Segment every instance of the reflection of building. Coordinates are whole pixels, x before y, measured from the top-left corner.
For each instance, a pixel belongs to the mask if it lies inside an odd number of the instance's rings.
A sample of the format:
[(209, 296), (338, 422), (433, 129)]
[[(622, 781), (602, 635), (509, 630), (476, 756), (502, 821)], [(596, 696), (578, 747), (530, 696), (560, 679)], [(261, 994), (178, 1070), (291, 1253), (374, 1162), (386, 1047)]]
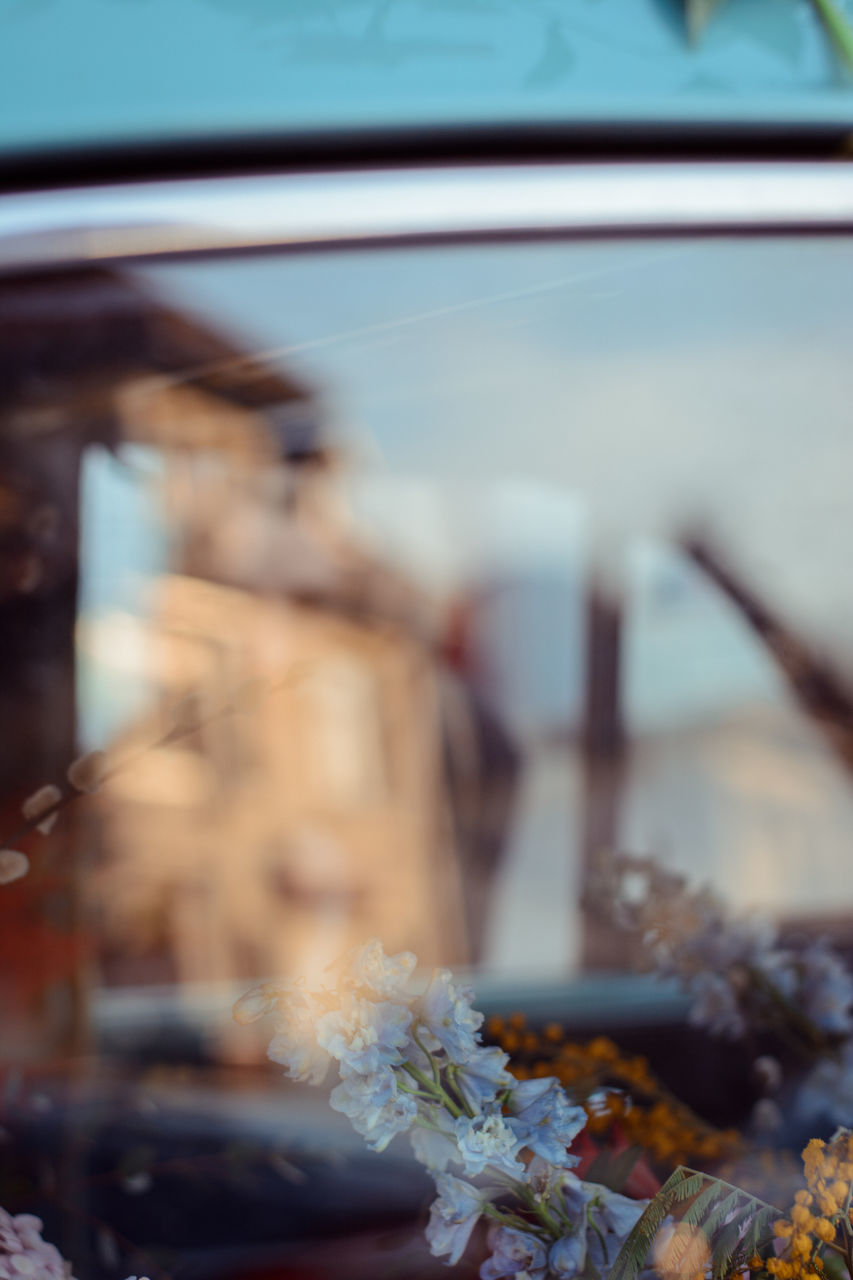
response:
[[(69, 902), (75, 883), (86, 900), (68, 910), (68, 919), (96, 921), (99, 960), (110, 982), (214, 979), (322, 968), (348, 945), (378, 933), (389, 947), (412, 947), (425, 962), (469, 958), (458, 862), (460, 824), (447, 770), (447, 682), (434, 658), (426, 603), (409, 585), (359, 551), (335, 510), (330, 456), (318, 440), (314, 397), (298, 381), (259, 367), (236, 346), (142, 292), (135, 279), (95, 268), (7, 286), (0, 319), (4, 342), (3, 472), (15, 494), (32, 492), (30, 506), (0, 510), (0, 607), (8, 617), (2, 640), (10, 655), (0, 697), (22, 729), (0, 766), (27, 788), (61, 777), (75, 748), (74, 638), (78, 571), (79, 467), (87, 449), (141, 445), (158, 464), (134, 483), (154, 485), (172, 547), (171, 571), (152, 584), (146, 618), (82, 618), (76, 627), (79, 644), (119, 645), (121, 668), (147, 677), (151, 695), (145, 710), (110, 748), (134, 758), (91, 800), (64, 819), (51, 839), (66, 876), (58, 892)], [(122, 537), (122, 511), (105, 536)], [(455, 713), (466, 715), (466, 698), (456, 690)]]
[[(149, 614), (138, 622), (124, 618), (123, 632), (152, 691), (150, 706), (112, 748), (134, 758), (103, 791), (104, 856), (92, 888), (106, 940), (105, 961), (110, 982), (217, 979), (319, 971), (355, 942), (379, 934), (390, 948), (414, 948), (426, 963), (469, 958), (446, 769), (443, 683), (429, 638), (429, 610), (418, 592), (357, 548), (336, 508), (332, 460), (319, 439), (313, 402), (296, 383), (257, 372), (239, 351), (228, 348), (173, 378), (129, 379), (115, 395), (119, 435), (155, 448), (163, 464), (155, 484), (169, 528), (174, 568), (151, 587)], [(84, 629), (85, 642), (98, 644), (96, 621)], [(167, 737), (155, 750), (136, 750)]]
[(179, 977), (194, 980), (321, 970), (356, 940), (380, 934), (390, 947), (412, 946), (426, 961), (464, 954), (457, 880), (444, 808), (436, 674), (428, 650), (397, 627), (375, 626), (307, 604), (259, 597), (198, 579), (173, 576), (162, 581), (154, 626), (158, 644), (166, 716), (185, 694), (184, 723), (204, 725), (143, 756), (111, 786), (106, 831), (111, 861), (101, 885), (117, 954), (116, 974), (133, 972), (132, 953), (171, 954)]

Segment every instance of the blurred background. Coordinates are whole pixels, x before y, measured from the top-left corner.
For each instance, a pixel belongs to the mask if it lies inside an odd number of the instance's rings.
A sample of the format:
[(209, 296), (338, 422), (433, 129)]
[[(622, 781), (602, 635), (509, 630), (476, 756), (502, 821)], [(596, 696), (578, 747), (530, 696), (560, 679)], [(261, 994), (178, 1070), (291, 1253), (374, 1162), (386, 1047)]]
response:
[[(751, 1099), (716, 1049), (683, 1029), (684, 997), (642, 970), (642, 949), (612, 915), (599, 872), (609, 852), (639, 854), (716, 890), (735, 912), (850, 944), (853, 690), (852, 506), (850, 244), (803, 236), (414, 248), (250, 257), (17, 276), (0, 294), (0, 654), (2, 844), (27, 851), (33, 870), (0, 893), (4, 1200), (34, 1201), (80, 1276), (324, 1276), (431, 1272), (419, 1236), (430, 1184), (401, 1151), (369, 1154), (321, 1094), (285, 1082), (264, 1054), (269, 1029), (235, 1026), (230, 1005), (254, 981), (304, 974), (317, 982), (346, 949), (370, 937), (471, 977), (485, 1012), (559, 1020), (578, 1036), (605, 1032), (644, 1051), (719, 1123), (733, 1123)], [(21, 803), (44, 784), (58, 785), (62, 801), (50, 834), (21, 829)], [(91, 794), (65, 781), (72, 760), (89, 752), (87, 779), (104, 778)]]

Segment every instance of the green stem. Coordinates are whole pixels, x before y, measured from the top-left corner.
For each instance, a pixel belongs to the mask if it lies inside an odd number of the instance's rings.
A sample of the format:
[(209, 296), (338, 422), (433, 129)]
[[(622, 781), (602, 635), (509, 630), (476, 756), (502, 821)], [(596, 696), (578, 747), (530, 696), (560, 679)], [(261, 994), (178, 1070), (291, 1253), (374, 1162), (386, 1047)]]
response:
[(428, 1093), (421, 1089), (409, 1086), (404, 1082), (398, 1079), (397, 1086), (400, 1091), (417, 1098), (426, 1101), (434, 1101), (433, 1093)]
[(605, 1262), (609, 1262), (607, 1249), (604, 1236), (600, 1229), (591, 1216), (591, 1209), (588, 1207), (586, 1211), (586, 1217), (588, 1225), (593, 1228), (599, 1238)]
[(486, 1202), (483, 1206), (483, 1213), (493, 1220), (500, 1223), (528, 1233), (535, 1230), (530, 1222), (520, 1216), (509, 1211), (501, 1210), (492, 1204)]
[(412, 1027), (412, 1038), (417, 1046), (429, 1061), (432, 1072), (434, 1084), (440, 1088), (440, 1074), (438, 1065), (435, 1058), (430, 1051), (426, 1049), (417, 1033), (417, 1023)]
[(474, 1118), (476, 1113), (466, 1100), (458, 1084), (457, 1079), (459, 1068), (457, 1064), (449, 1063), (446, 1070), (450, 1085), (454, 1091), (454, 1095), (463, 1109), (468, 1118)]
[(839, 54), (849, 69), (853, 69), (853, 30), (843, 12), (834, 0), (812, 0)]
[(539, 1219), (553, 1238), (559, 1239), (563, 1233), (561, 1227), (555, 1220), (542, 1200), (539, 1199), (531, 1189), (517, 1182), (516, 1187), (517, 1193), (527, 1206)]
[(465, 1114), (449, 1095), (440, 1083), (435, 1083), (409, 1061), (405, 1061), (402, 1065), (404, 1070), (417, 1082), (430, 1098), (440, 1102), (454, 1118), (460, 1118)]

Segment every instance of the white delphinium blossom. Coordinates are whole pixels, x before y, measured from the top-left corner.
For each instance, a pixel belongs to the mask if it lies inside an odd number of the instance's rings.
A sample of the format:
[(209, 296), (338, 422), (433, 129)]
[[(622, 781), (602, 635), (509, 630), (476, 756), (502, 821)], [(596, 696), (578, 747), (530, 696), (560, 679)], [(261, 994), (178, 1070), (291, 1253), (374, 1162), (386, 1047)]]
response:
[(549, 1270), (561, 1280), (577, 1276), (585, 1269), (587, 1253), (586, 1234), (582, 1223), (570, 1234), (564, 1235), (552, 1245), (548, 1255)]
[(456, 1121), (454, 1130), (458, 1151), (458, 1158), (469, 1176), (475, 1176), (489, 1169), (502, 1172), (520, 1180), (525, 1177), (525, 1165), (517, 1158), (524, 1144), (499, 1112), (495, 1110), (490, 1113), (473, 1117), (461, 1116)]
[(51, 811), (46, 818), (37, 824), (37, 830), (43, 834), (49, 834), (55, 824), (58, 817), (58, 812), (54, 811), (62, 798), (62, 793), (59, 788), (52, 784), (48, 784), (41, 787), (24, 801), (22, 808), (22, 814), (28, 822), (35, 820), (47, 812)]
[(459, 1260), (469, 1240), (474, 1227), (498, 1189), (494, 1187), (478, 1188), (470, 1183), (450, 1174), (439, 1173), (435, 1180), (439, 1195), (430, 1208), (430, 1217), (425, 1233), (432, 1254), (437, 1257), (448, 1255), (448, 1265), (455, 1265)]
[(7, 885), (20, 879), (28, 873), (30, 866), (29, 860), (26, 855), (19, 851), (11, 849), (0, 849), (0, 885)]
[(547, 1273), (548, 1257), (545, 1246), (537, 1236), (508, 1226), (493, 1226), (489, 1232), (489, 1245), (492, 1251), (491, 1257), (484, 1262), (480, 1270), (481, 1280), (501, 1280), (505, 1277), (517, 1280), (522, 1276), (527, 1280), (541, 1280)]
[(517, 1082), (507, 1069), (508, 1055), (496, 1046), (480, 1047), (454, 1074), (454, 1081), (463, 1100), (474, 1113), (479, 1114), (483, 1107), (493, 1102), (500, 1092), (507, 1090)]
[(583, 1107), (570, 1104), (559, 1081), (551, 1076), (519, 1082), (511, 1092), (508, 1104), (512, 1114), (507, 1122), (520, 1141), (536, 1155), (559, 1166), (568, 1168), (577, 1163), (577, 1158), (568, 1155), (567, 1149), (585, 1126), (587, 1117)]
[(364, 987), (374, 994), (387, 998), (410, 1000), (405, 990), (418, 961), (413, 953), (406, 951), (390, 957), (386, 956), (379, 940), (373, 939), (352, 949), (344, 959), (345, 981), (357, 988)]
[(410, 1135), (411, 1146), (417, 1160), (434, 1174), (447, 1169), (448, 1165), (459, 1160), (459, 1156), (453, 1118), (449, 1116), (445, 1108), (437, 1104), (431, 1105), (422, 1104), (419, 1110), (419, 1124), (412, 1129)]
[(417, 1116), (417, 1104), (414, 1098), (398, 1089), (396, 1079), (392, 1071), (386, 1069), (367, 1076), (349, 1075), (331, 1091), (330, 1102), (332, 1107), (348, 1117), (356, 1131), (361, 1134), (372, 1149), (382, 1152), (396, 1134), (409, 1131)]
[(321, 1084), (326, 1075), (332, 1059), (329, 1053), (317, 1043), (316, 1028), (321, 1006), (316, 998), (299, 984), (292, 984), (281, 993), (274, 1004), (278, 1014), (275, 1034), (268, 1048), (268, 1057), (284, 1066), (289, 1078), (313, 1084)]
[(423, 1040), (430, 1048), (441, 1047), (453, 1062), (464, 1063), (475, 1052), (479, 1042), (478, 1033), (483, 1021), (483, 1015), (472, 1008), (474, 994), (471, 988), (457, 986), (449, 969), (436, 969), (426, 990), (415, 1006), (418, 1018), (427, 1033)]
[(449, 970), (437, 969), (422, 996), (411, 995), (404, 987), (416, 964), (410, 952), (386, 958), (380, 943), (372, 941), (351, 951), (338, 966), (338, 990), (309, 991), (302, 984), (261, 984), (237, 1002), (235, 1018), (248, 1023), (272, 1012), (278, 1021), (268, 1055), (284, 1064), (292, 1078), (318, 1083), (332, 1065), (340, 1077), (329, 1099), (374, 1149), (381, 1152), (397, 1134), (409, 1131), (415, 1156), (434, 1174), (438, 1193), (425, 1234), (433, 1254), (458, 1262), (480, 1217), (489, 1217), (492, 1255), (481, 1268), (482, 1280), (545, 1280), (546, 1275), (570, 1278), (588, 1262), (604, 1273), (620, 1246), (619, 1232), (631, 1228), (644, 1207), (577, 1178), (569, 1171), (576, 1160), (567, 1149), (586, 1123), (584, 1110), (570, 1102), (556, 1079), (515, 1080), (503, 1050), (480, 1044), (481, 1014), (474, 1009), (471, 989), (458, 985)]
[(853, 979), (842, 957), (823, 941), (805, 939), (780, 942), (775, 926), (753, 918), (732, 919), (724, 903), (708, 890), (692, 891), (681, 877), (658, 866), (653, 859), (611, 855), (602, 859), (600, 893), (608, 894), (619, 924), (637, 930), (659, 974), (678, 979), (693, 998), (689, 1021), (714, 1033), (738, 1039), (748, 1033), (778, 1031), (809, 1055), (834, 1057), (842, 1041), (853, 1034)]
[(747, 1023), (741, 1010), (737, 993), (726, 976), (711, 972), (695, 974), (689, 981), (689, 987), (693, 1000), (687, 1018), (692, 1025), (705, 1028), (713, 1034), (739, 1038), (745, 1033)]
[(584, 1270), (589, 1262), (602, 1277), (606, 1276), (624, 1240), (635, 1225), (646, 1205), (646, 1201), (635, 1201), (599, 1185), (583, 1182), (570, 1173), (560, 1180), (565, 1212), (574, 1225), (574, 1230), (554, 1245), (549, 1256), (549, 1264), (556, 1275), (566, 1280)]
[(409, 1032), (413, 1016), (407, 1007), (386, 1002), (378, 1003), (346, 994), (339, 1007), (321, 1015), (316, 1024), (317, 1044), (340, 1063), (342, 1074), (368, 1075), (378, 1071), (384, 1066), (402, 1064), (405, 1055), (403, 1051), (409, 1043)]
[(828, 1057), (818, 1062), (797, 1091), (795, 1106), (795, 1114), (799, 1120), (813, 1124), (817, 1122), (828, 1122), (846, 1127), (853, 1127), (853, 1045), (848, 1041), (836, 1057)]
[(42, 1239), (43, 1222), (38, 1218), (29, 1214), (11, 1215), (0, 1207), (0, 1279), (5, 1280), (25, 1280), (25, 1276), (37, 1280), (74, 1280), (70, 1273), (70, 1264), (65, 1262), (56, 1247)]
[(851, 1010), (853, 1003), (853, 979), (840, 956), (831, 950), (825, 940), (817, 940), (797, 955), (802, 1006), (806, 1016), (824, 1031), (835, 1034), (848, 1035), (853, 1029)]

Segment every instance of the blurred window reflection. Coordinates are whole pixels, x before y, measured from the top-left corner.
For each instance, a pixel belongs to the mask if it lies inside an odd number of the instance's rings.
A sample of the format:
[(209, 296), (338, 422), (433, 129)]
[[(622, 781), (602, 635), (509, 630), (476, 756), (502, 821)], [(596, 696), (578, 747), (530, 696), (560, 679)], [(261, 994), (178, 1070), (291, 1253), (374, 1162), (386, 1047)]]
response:
[[(613, 922), (603, 861), (613, 851), (648, 855), (738, 905), (848, 943), (853, 883), (844, 872), (853, 813), (853, 594), (849, 591), (851, 334), (846, 242), (802, 240), (502, 246), (235, 258), (7, 281), (0, 296), (4, 428), (0, 461), (0, 702), (8, 728), (0, 760), (5, 844), (25, 843), (33, 871), (0, 897), (10, 1063), (121, 1111), (117, 1078), (141, 1107), (174, 1107), (174, 1125), (264, 1127), (269, 1117), (245, 1083), (263, 1061), (263, 1037), (231, 1025), (230, 1002), (249, 980), (303, 974), (319, 983), (340, 954), (367, 938), (475, 973), (487, 1001), (559, 1001), (602, 1031), (637, 1019), (636, 944)], [(338, 1118), (284, 1091), (280, 1124), (344, 1149)], [(22, 801), (46, 782), (61, 786), (58, 822), (41, 840), (20, 825)], [(72, 759), (95, 750), (103, 784), (92, 791), (65, 781)], [(615, 974), (604, 1013), (599, 974)], [(87, 1275), (115, 1274), (93, 1254)], [(168, 1065), (221, 1075), (170, 1075)]]

